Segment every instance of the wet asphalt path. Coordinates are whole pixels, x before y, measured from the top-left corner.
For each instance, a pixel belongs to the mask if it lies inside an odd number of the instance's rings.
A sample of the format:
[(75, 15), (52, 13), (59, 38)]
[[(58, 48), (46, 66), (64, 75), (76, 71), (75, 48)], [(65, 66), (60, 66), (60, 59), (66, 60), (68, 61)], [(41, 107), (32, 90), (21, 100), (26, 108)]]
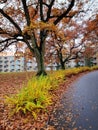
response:
[(56, 130), (98, 130), (98, 71), (94, 71), (87, 74), (78, 79), (71, 87), (67, 88), (66, 92), (65, 92), (61, 101), (61, 105), (58, 109), (53, 111), (53, 114), (54, 118), (51, 117), (49, 124), (50, 125), (55, 126)]

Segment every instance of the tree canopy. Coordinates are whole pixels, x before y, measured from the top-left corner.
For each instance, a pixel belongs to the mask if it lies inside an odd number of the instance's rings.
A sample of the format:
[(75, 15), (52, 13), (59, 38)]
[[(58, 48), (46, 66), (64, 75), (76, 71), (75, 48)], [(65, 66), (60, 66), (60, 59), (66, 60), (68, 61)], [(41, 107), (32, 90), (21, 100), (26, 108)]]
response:
[[(0, 3), (0, 51), (2, 51), (12, 45), (17, 45), (18, 49), (16, 47), (17, 52), (20, 52), (22, 46), (18, 46), (19, 42), (23, 43), (25, 50), (29, 49), (33, 56), (35, 56), (37, 64), (38, 70), (37, 75), (46, 74), (45, 69), (44, 61), (45, 55), (46, 46), (49, 47), (46, 43), (47, 39), (51, 40), (50, 39), (51, 36), (55, 34), (55, 36), (59, 39), (63, 39), (63, 41), (67, 39), (66, 38), (63, 32), (64, 32), (65, 26), (66, 28), (71, 19), (75, 19), (76, 18), (80, 20), (79, 15), (81, 18), (81, 12), (83, 12), (85, 2), (89, 2), (87, 0), (81, 1), (72, 0), (68, 0), (64, 2), (61, 2), (57, 0), (11, 0), (13, 1), (7, 0), (1, 0)], [(62, 26), (62, 29), (60, 29), (60, 26)]]

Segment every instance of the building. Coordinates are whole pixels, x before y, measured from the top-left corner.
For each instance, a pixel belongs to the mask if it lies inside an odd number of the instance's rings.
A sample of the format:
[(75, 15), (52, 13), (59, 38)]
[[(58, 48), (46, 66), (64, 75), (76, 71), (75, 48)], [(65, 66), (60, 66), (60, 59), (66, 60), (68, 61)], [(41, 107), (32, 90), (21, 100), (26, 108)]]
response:
[(14, 54), (6, 52), (2, 52), (1, 54), (0, 52), (0, 72), (17, 72), (28, 71), (32, 71), (36, 70), (37, 67), (35, 66), (37, 66), (35, 62), (32, 60), (25, 61), (25, 58), (23, 57), (21, 57), (18, 59), (15, 58)]

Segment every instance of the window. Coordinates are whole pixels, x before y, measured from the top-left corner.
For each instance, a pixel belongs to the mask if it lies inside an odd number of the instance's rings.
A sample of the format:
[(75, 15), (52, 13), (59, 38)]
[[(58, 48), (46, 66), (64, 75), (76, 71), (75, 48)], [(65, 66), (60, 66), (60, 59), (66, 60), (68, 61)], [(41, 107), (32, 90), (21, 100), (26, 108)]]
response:
[(1, 64), (3, 62), (1, 61), (0, 61)]
[(0, 68), (2, 68), (2, 65), (0, 65)]
[(21, 70), (19, 69), (16, 70), (17, 72)]
[(15, 60), (11, 60), (10, 63), (13, 63), (14, 61)]
[(8, 72), (8, 69), (5, 69), (4, 72)]
[(7, 68), (8, 66), (9, 65), (5, 65), (4, 68)]
[(2, 72), (2, 69), (0, 69), (0, 72)]
[(6, 60), (5, 63), (8, 63), (8, 60)]
[(4, 59), (7, 59), (9, 57), (4, 57)]
[(11, 69), (11, 72), (15, 71), (13, 70), (15, 69)]

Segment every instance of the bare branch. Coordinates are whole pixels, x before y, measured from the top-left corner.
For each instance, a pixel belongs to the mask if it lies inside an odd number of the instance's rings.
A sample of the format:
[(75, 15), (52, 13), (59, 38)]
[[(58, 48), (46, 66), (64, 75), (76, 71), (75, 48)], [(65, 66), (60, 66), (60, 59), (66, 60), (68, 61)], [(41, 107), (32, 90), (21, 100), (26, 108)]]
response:
[(69, 6), (65, 12), (62, 12), (64, 13), (60, 15), (54, 22), (55, 25), (62, 20), (62, 18), (66, 17), (73, 7), (75, 2), (75, 0), (72, 0)]
[(40, 6), (40, 17), (42, 21), (44, 21), (43, 12), (43, 0), (39, 0)]
[(26, 4), (26, 0), (21, 0), (23, 5), (23, 8), (24, 10), (27, 23), (28, 27), (30, 24), (30, 18), (28, 8)]
[(0, 13), (13, 24), (15, 28), (19, 31), (20, 35), (22, 33), (21, 29), (15, 21), (9, 16), (1, 9), (0, 8)]
[(43, 5), (46, 5), (44, 6), (49, 7), (49, 5), (44, 2), (43, 1)]
[(10, 41), (11, 40), (15, 40), (15, 38), (10, 38), (0, 41), (0, 44), (6, 42)]
[(18, 41), (16, 40), (15, 40), (9, 43), (6, 39), (6, 44), (0, 45), (0, 52), (4, 51), (4, 50), (14, 43)]
[(51, 11), (53, 5), (55, 0), (52, 0), (49, 6), (48, 5), (48, 9), (46, 21), (48, 21), (50, 17)]

